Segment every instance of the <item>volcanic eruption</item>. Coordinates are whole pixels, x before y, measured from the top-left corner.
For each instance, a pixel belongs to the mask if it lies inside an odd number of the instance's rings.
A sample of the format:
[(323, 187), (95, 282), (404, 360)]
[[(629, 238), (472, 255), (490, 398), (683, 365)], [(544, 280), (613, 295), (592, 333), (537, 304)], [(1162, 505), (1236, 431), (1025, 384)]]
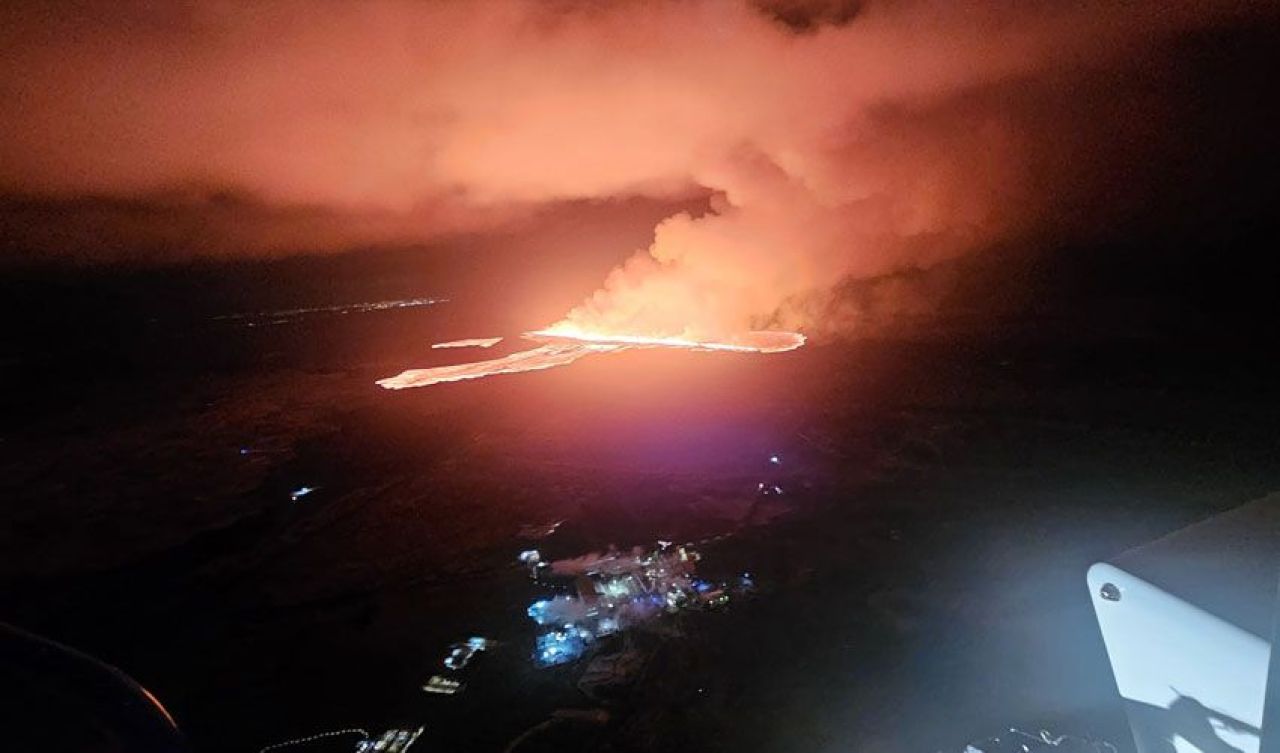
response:
[[(1050, 236), (1059, 245), (1125, 220), (1159, 187), (1194, 181), (1158, 179), (1164, 166), (1184, 163), (1193, 139), (1164, 127), (1200, 90), (1176, 85), (1182, 38), (1273, 11), (1265, 4), (1212, 0), (951, 3), (940, 0), (696, 0), (684, 3), (334, 1), (323, 15), (302, 0), (269, 0), (244, 13), (233, 3), (178, 3), (161, 15), (150, 3), (85, 0), (55, 14), (24, 2), (0, 7), (0, 84), (12, 102), (0, 119), (0, 218), (8, 248), (22, 253), (138, 257), (265, 255), (378, 248), (482, 237), (510, 239), (575, 207), (637, 200), (664, 207), (651, 238), (562, 319), (529, 334), (536, 347), (492, 361), (405, 372), (380, 384), (402, 387), (563, 365), (590, 354), (645, 347), (768, 353), (800, 346), (804, 339), (858, 331), (867, 312), (841, 295), (841, 283), (888, 280), (992, 247), (1029, 247)], [(866, 308), (892, 308), (900, 297), (889, 282)], [(454, 346), (483, 348), (489, 337), (454, 342)]]
[(525, 338), (543, 343), (538, 347), (520, 351), (501, 358), (433, 368), (407, 370), (396, 376), (380, 380), (376, 383), (387, 389), (402, 389), (507, 374), (541, 370), (569, 364), (589, 355), (643, 348), (673, 348), (708, 351), (724, 351), (746, 353), (775, 353), (797, 349), (805, 343), (804, 334), (775, 331), (749, 332), (728, 342), (704, 342), (675, 338), (648, 337), (629, 335), (598, 335), (554, 328), (526, 333)]

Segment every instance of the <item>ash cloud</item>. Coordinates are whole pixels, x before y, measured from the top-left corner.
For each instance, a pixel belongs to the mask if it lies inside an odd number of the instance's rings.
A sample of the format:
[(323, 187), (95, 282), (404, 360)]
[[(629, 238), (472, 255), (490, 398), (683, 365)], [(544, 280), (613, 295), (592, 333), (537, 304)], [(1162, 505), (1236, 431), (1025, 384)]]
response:
[[(666, 199), (709, 195), (709, 211), (674, 215), (657, 226), (653, 244), (619, 267), (561, 326), (709, 340), (764, 325), (824, 329), (825, 299), (838, 283), (930, 266), (989, 244), (1058, 227), (1068, 232), (1111, 221), (1144, 197), (1143, 171), (1177, 146), (1168, 134), (1177, 109), (1168, 92), (1170, 41), (1205, 28), (1249, 22), (1264, 11), (1233, 2), (1050, 3), (842, 2), (542, 3), (531, 2), (113, 3), (85, 0), (63, 4), (10, 3), (1, 10), (0, 190), (8, 194), (2, 225), (6, 249), (91, 257), (139, 241), (170, 254), (262, 254), (307, 248), (330, 249), (488, 231), (554, 202), (645, 196)], [(113, 241), (95, 253), (91, 239), (104, 233)]]

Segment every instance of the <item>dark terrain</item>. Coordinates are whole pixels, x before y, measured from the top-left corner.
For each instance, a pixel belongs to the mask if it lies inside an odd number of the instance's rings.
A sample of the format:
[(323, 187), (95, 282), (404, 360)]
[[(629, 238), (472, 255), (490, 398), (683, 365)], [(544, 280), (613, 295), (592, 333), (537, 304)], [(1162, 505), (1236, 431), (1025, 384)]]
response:
[[(127, 671), (163, 700), (198, 751), (250, 751), (292, 736), (349, 726), (426, 725), (430, 751), (494, 751), (556, 709), (596, 706), (573, 686), (582, 665), (536, 671), (528, 660), (534, 631), (522, 612), (535, 591), (515, 561), (522, 524), (569, 521), (541, 547), (555, 556), (670, 539), (687, 542), (730, 533), (703, 547), (708, 575), (752, 572), (760, 591), (722, 611), (667, 620), (681, 637), (638, 636), (653, 649), (641, 680), (610, 703), (610, 723), (557, 731), (558, 750), (949, 751), (1013, 725), (1096, 735), (1129, 745), (1083, 580), (1088, 564), (1280, 487), (1276, 366), (1249, 326), (1259, 304), (1248, 288), (1223, 311), (1222, 280), (1205, 282), (1207, 305), (1169, 306), (1192, 276), (1140, 289), (1093, 283), (1087, 254), (1065, 281), (1054, 268), (1029, 264), (1012, 274), (971, 271), (955, 286), (963, 305), (915, 323), (771, 357), (638, 351), (589, 359), (566, 369), (391, 394), (373, 386), (375, 378), (471, 354), (430, 352), (432, 340), (510, 333), (512, 327), (472, 286), (405, 275), (395, 254), (361, 285), (321, 283), (284, 301), (248, 294), (251, 279), (340, 280), (343, 260), (188, 273), (140, 273), (62, 288), (51, 271), (12, 284), (7, 305), (43, 322), (6, 353), (0, 542), (0, 619), (88, 651)], [(217, 314), (421, 296), (451, 299), (433, 306), (345, 315), (319, 314), (263, 328), (209, 318)], [(452, 642), (475, 633), (504, 642), (477, 662), (462, 696), (427, 696), (419, 690)], [(754, 493), (772, 452), (782, 453), (783, 500), (759, 506)], [(294, 504), (288, 492), (304, 483), (320, 490)]]

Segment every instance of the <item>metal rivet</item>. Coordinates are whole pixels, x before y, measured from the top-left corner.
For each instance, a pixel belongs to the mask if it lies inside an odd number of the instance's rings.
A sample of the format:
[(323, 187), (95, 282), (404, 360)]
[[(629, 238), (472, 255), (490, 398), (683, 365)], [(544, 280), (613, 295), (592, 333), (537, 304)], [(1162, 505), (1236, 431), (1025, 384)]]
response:
[(1108, 582), (1108, 583), (1103, 584), (1100, 590), (1100, 595), (1102, 599), (1115, 602), (1121, 601), (1121, 592), (1119, 588), (1112, 583)]

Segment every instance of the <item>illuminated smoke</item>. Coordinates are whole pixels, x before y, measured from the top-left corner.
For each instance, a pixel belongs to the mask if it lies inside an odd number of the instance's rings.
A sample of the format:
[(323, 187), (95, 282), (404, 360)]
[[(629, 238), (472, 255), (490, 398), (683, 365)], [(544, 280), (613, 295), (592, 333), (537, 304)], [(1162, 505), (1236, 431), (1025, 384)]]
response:
[[(724, 342), (753, 329), (829, 329), (821, 301), (837, 282), (930, 265), (1043, 223), (1059, 202), (1090, 194), (1091, 177), (1078, 161), (1058, 156), (1063, 142), (1110, 112), (1099, 143), (1118, 152), (1145, 136), (1111, 127), (1159, 117), (1158, 103), (1129, 118), (1127, 92), (1104, 73), (1144, 58), (1171, 36), (1252, 12), (1235, 2), (933, 2), (807, 3), (687, 2), (379, 2), (141, 3), (82, 0), (52, 13), (39, 3), (9, 3), (0, 8), (0, 90), (0, 186), (12, 194), (70, 201), (194, 201), (214, 214), (227, 202), (248, 201), (268, 215), (162, 237), (174, 247), (221, 253), (275, 253), (299, 247), (334, 248), (491, 230), (510, 217), (551, 202), (641, 196), (664, 199), (710, 196), (709, 212), (671, 216), (657, 227), (654, 239), (548, 331)], [(146, 234), (165, 217), (124, 209), (124, 233)], [(1100, 82), (1077, 102), (1062, 99), (1081, 76)], [(581, 349), (538, 349), (547, 362), (581, 357)], [(31, 240), (57, 251), (61, 230)]]

